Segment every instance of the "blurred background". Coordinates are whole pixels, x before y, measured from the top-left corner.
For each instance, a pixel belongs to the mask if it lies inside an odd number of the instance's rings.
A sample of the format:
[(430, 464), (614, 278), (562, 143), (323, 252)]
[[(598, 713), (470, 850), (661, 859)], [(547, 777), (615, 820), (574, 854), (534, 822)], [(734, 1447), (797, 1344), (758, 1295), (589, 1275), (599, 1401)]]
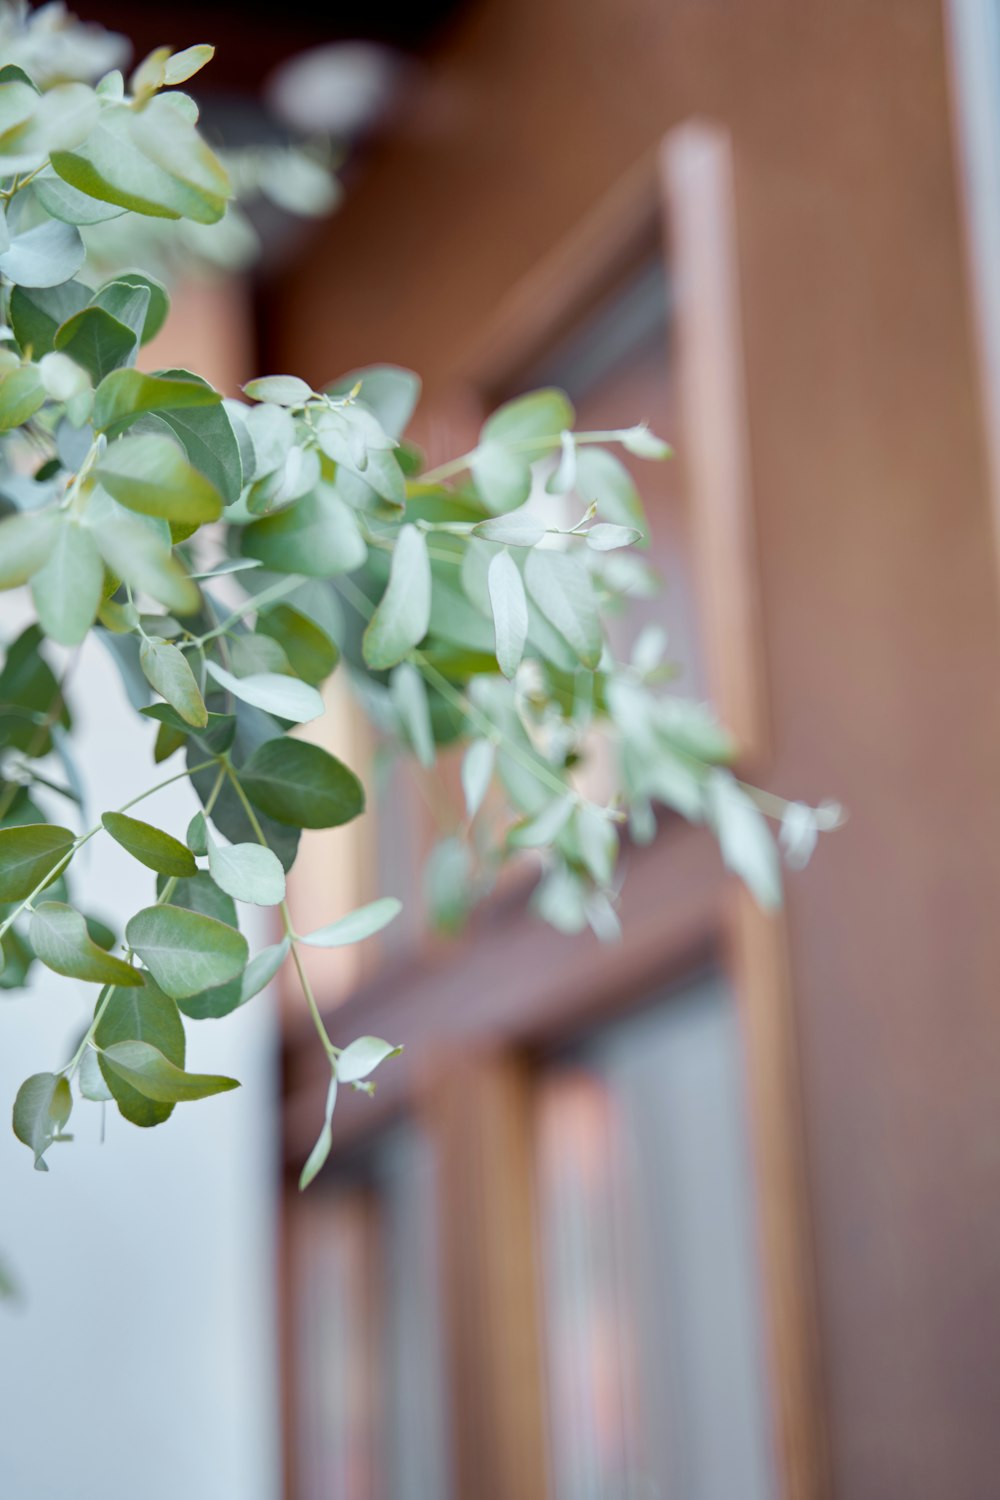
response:
[[(245, 1086), (142, 1138), (115, 1116), (36, 1176), (11, 1138), (0, 1138), (5, 1210), (0, 1239), (19, 1292), (0, 1323), (0, 1494), (10, 1500), (621, 1500), (977, 1500), (1000, 1493), (1000, 701), (1000, 4), (995, 0), (440, 0), (407, 5), (106, 4), (74, 8), (132, 37), (139, 58), (158, 43), (215, 42), (218, 58), (195, 83), (209, 137), (256, 160), (262, 190), (220, 259), (243, 270), (214, 275), (186, 242), (170, 252), (176, 313), (148, 360), (192, 365), (232, 392), (254, 372), (294, 371), (317, 383), (376, 360), (416, 368), (426, 383), (414, 434), (434, 464), (469, 448), (489, 406), (542, 382), (564, 386), (588, 429), (648, 421), (676, 445), (676, 463), (640, 473), (666, 593), (635, 612), (667, 624), (690, 691), (710, 696), (741, 741), (747, 775), (792, 797), (843, 801), (851, 818), (789, 882), (783, 914), (765, 918), (725, 875), (708, 836), (666, 816), (651, 847), (626, 852), (622, 945), (559, 936), (527, 913), (530, 878), (508, 880), (458, 938), (434, 932), (422, 872), (456, 776), (389, 767), (338, 679), (317, 733), (364, 776), (376, 811), (354, 827), (306, 836), (291, 898), (302, 927), (380, 893), (408, 898), (383, 944), (311, 955), (333, 1036), (373, 1032), (407, 1048), (380, 1076), (377, 1097), (341, 1101), (331, 1164), (304, 1197), (294, 1185), (323, 1115), (325, 1065), (292, 988), (222, 1024), (196, 1028), (191, 1065), (236, 1072)], [(78, 680), (95, 803), (142, 778), (146, 749), (97, 654)], [(8, 1019), (0, 1069), (4, 1098), (79, 1020), (40, 986)], [(96, 874), (110, 915), (128, 874), (111, 854)], [(107, 1219), (128, 1228), (129, 1253), (108, 1257)], [(337, 192), (322, 187), (310, 162), (336, 166)]]

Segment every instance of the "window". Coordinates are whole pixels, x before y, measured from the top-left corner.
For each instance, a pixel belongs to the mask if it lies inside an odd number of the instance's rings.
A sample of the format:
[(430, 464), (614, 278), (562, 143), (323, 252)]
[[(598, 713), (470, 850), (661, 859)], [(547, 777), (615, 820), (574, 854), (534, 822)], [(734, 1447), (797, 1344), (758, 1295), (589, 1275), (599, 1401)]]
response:
[(683, 1495), (688, 1500), (768, 1500), (775, 1494), (769, 1448), (748, 1149), (744, 1129), (740, 1042), (732, 998), (721, 978), (702, 977), (573, 1048), (548, 1069), (538, 1100), (538, 1194), (554, 1500), (641, 1500)]
[(449, 1500), (441, 1312), (437, 1273), (434, 1157), (426, 1140), (415, 1129), (393, 1129), (343, 1166), (327, 1187), (318, 1184), (299, 1210), (295, 1238), (298, 1458), (298, 1495), (311, 1500)]

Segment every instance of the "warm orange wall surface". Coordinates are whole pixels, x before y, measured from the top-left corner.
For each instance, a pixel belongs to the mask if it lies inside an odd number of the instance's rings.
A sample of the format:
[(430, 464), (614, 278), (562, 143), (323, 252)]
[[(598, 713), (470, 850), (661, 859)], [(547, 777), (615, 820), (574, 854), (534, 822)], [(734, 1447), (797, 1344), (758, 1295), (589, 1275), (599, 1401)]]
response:
[(503, 295), (671, 125), (694, 114), (719, 120), (733, 130), (753, 459), (778, 788), (808, 798), (837, 795), (852, 819), (790, 883), (788, 898), (835, 1495), (846, 1500), (983, 1500), (1000, 1489), (1000, 945), (1000, 708), (996, 691), (1000, 621), (948, 111), (941, 14), (933, 0), (486, 0), (434, 60), (418, 138), (384, 144), (309, 261), (281, 293), (279, 365), (318, 379), (379, 358), (417, 366), (436, 390), (445, 388)]

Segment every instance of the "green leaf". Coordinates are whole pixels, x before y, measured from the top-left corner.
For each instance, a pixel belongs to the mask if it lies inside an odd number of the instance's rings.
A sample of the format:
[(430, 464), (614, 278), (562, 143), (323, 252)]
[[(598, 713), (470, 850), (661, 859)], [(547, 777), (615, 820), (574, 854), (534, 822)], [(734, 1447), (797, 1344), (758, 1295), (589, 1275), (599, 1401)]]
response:
[(244, 393), (254, 401), (268, 402), (285, 407), (296, 408), (304, 405), (313, 398), (314, 393), (305, 381), (296, 376), (278, 375), (254, 379), (243, 387)]
[(149, 294), (149, 298), (144, 319), (140, 333), (140, 342), (144, 345), (152, 340), (160, 330), (165, 322), (169, 311), (169, 296), (166, 288), (159, 280), (142, 272), (127, 270), (116, 272), (115, 281), (132, 287), (145, 289)]
[(24, 351), (31, 349), (33, 358), (38, 359), (53, 349), (56, 332), (65, 322), (88, 305), (91, 295), (90, 289), (75, 280), (47, 289), (29, 289), (16, 287), (12, 290), (10, 300), (10, 320), (20, 348)]
[(152, 825), (119, 812), (107, 812), (102, 815), (102, 824), (112, 838), (140, 863), (155, 871), (169, 876), (188, 877), (198, 873), (192, 852), (175, 838)]
[(530, 462), (544, 455), (560, 445), (560, 433), (573, 427), (574, 415), (572, 406), (563, 392), (552, 388), (536, 391), (508, 402), (489, 417), (482, 429), (481, 440), (497, 442), (509, 447), (516, 446), (517, 451)]
[(164, 991), (174, 999), (181, 999), (225, 983), (241, 974), (246, 965), (248, 955), (247, 942), (238, 931), (222, 922), (176, 906), (164, 904), (144, 909), (131, 918), (126, 928), (126, 939)]
[(56, 331), (53, 340), (54, 348), (65, 353), (90, 373), (96, 386), (110, 372), (131, 362), (138, 346), (138, 338), (134, 331), (103, 307), (90, 305), (70, 316)]
[(257, 559), (274, 571), (323, 578), (352, 571), (365, 562), (367, 550), (353, 513), (343, 500), (327, 488), (321, 486), (290, 505), (249, 525), (242, 534), (240, 544), (242, 554)]
[(372, 669), (381, 670), (395, 666), (423, 639), (429, 625), (432, 587), (430, 564), (423, 535), (414, 525), (402, 526), (396, 541), (387, 588), (364, 633), (363, 650), (365, 660)]
[[(208, 872), (200, 870), (194, 877), (179, 880), (174, 886), (170, 899), (173, 905), (204, 915), (234, 928), (238, 928), (237, 912), (232, 898), (220, 890)], [(158, 894), (162, 895), (166, 881), (158, 881)]]
[(613, 523), (638, 529), (644, 538), (649, 534), (640, 497), (630, 473), (616, 457), (603, 448), (592, 446), (578, 448), (576, 487), (578, 495), (587, 503), (595, 502), (602, 517)]
[(337, 1094), (337, 1077), (334, 1073), (329, 1084), (326, 1101), (324, 1123), (320, 1134), (302, 1170), (299, 1181), (300, 1191), (304, 1191), (314, 1179), (327, 1160), (332, 1144), (332, 1120)]
[(217, 886), (236, 900), (261, 906), (275, 906), (285, 897), (285, 877), (283, 868), (276, 856), (270, 849), (258, 844), (247, 843), (224, 846), (210, 839), (208, 845), (209, 870)]
[(765, 818), (751, 798), (727, 772), (715, 770), (707, 781), (708, 815), (717, 835), (723, 859), (727, 867), (744, 881), (763, 909), (776, 909), (781, 903), (781, 879), (778, 852)]
[(11, 370), (0, 378), (0, 432), (11, 430), (22, 425), (42, 406), (46, 398), (45, 386), (40, 372), (35, 365), (25, 365)]
[(134, 369), (119, 369), (106, 376), (96, 391), (92, 420), (96, 431), (104, 431), (118, 423), (146, 412), (179, 408), (217, 406), (222, 401), (219, 393), (201, 382), (146, 374)]
[(532, 483), (530, 464), (519, 452), (512, 451), (501, 442), (489, 441), (480, 444), (472, 458), (471, 471), (476, 486), (487, 508), (496, 513), (508, 512), (522, 506), (530, 494)]
[(38, 823), (0, 829), (0, 902), (16, 902), (28, 898), (60, 865), (75, 844), (75, 835), (68, 829), (57, 825)]
[(489, 565), (488, 584), (494, 623), (497, 662), (506, 677), (513, 677), (522, 659), (528, 632), (528, 607), (521, 575), (516, 565), (505, 550), (494, 555)]
[(206, 856), (208, 851), (206, 821), (203, 812), (197, 811), (190, 820), (187, 828), (185, 842), (191, 853), (197, 856)]
[(95, 471), (104, 488), (120, 503), (143, 514), (162, 517), (176, 522), (199, 524), (217, 519), (222, 513), (222, 499), (215, 487), (197, 470), (190, 465), (172, 439), (151, 434), (123, 437), (109, 446)]
[(546, 847), (552, 844), (567, 823), (576, 805), (576, 795), (568, 791), (564, 795), (546, 803), (536, 816), (513, 827), (508, 834), (508, 842), (511, 847), (518, 848)]
[(263, 990), (274, 979), (288, 955), (290, 950), (290, 940), (287, 936), (278, 943), (264, 949), (249, 962), (242, 978), (239, 1005), (245, 1004)]
[(271, 673), (252, 674), (243, 678), (237, 678), (209, 659), (205, 664), (209, 675), (235, 697), (279, 718), (297, 723), (308, 722), (322, 715), (324, 711), (323, 701), (316, 689), (296, 679)]
[(44, 1160), (44, 1153), (59, 1136), (71, 1113), (72, 1097), (67, 1078), (50, 1073), (39, 1073), (28, 1078), (18, 1090), (13, 1109), (13, 1128), (15, 1136), (34, 1153), (36, 1170), (47, 1171), (48, 1167)]
[(339, 760), (321, 747), (299, 739), (282, 737), (268, 740), (253, 751), (239, 771), (239, 779), (247, 795), (256, 806), (278, 822), (304, 828), (324, 828), (338, 826), (352, 820), (365, 809), (364, 789), (355, 774)]
[[(170, 431), (182, 445), (190, 463), (214, 485), (228, 506), (239, 499), (244, 480), (240, 448), (228, 404), (176, 409), (161, 409), (156, 414), (156, 422)], [(199, 384), (207, 391), (213, 389), (205, 382), (181, 368), (158, 371), (159, 377), (176, 379)]]
[(127, 963), (107, 953), (90, 938), (84, 917), (68, 905), (58, 902), (44, 902), (33, 911), (29, 931), (30, 943), (36, 955), (47, 967), (60, 974), (89, 982), (139, 987), (144, 983), (141, 974)]
[(603, 651), (603, 641), (599, 616), (589, 573), (579, 559), (567, 553), (547, 550), (536, 550), (529, 553), (525, 569), (525, 581), (528, 592), (543, 615), (565, 639), (584, 665), (593, 668), (598, 665)]
[(514, 511), (479, 523), (473, 527), (473, 534), (486, 540), (510, 546), (532, 548), (545, 536), (547, 528), (538, 518), (522, 511)]
[(200, 593), (171, 553), (168, 525), (152, 518), (144, 518), (119, 505), (102, 489), (96, 488), (89, 498), (84, 519), (110, 572), (139, 592), (147, 594), (178, 614), (191, 614), (200, 606)]
[(392, 670), (390, 677), (390, 691), (395, 708), (406, 737), (414, 751), (420, 764), (427, 768), (435, 764), (435, 744), (426, 687), (423, 677), (417, 668), (410, 662), (402, 662)]
[(46, 168), (33, 180), (33, 191), (38, 201), (49, 216), (68, 224), (85, 226), (104, 222), (121, 216), (125, 210), (117, 206), (98, 201), (80, 192), (61, 179), (51, 168)]
[(163, 80), (165, 85), (172, 86), (185, 81), (203, 68), (214, 56), (216, 48), (207, 44), (196, 44), (171, 55), (165, 62), (163, 70)]
[(147, 1099), (169, 1104), (198, 1100), (239, 1087), (238, 1081), (221, 1075), (187, 1073), (173, 1064), (155, 1047), (145, 1041), (121, 1041), (113, 1044), (102, 1051), (102, 1061), (106, 1068), (121, 1078)]
[(290, 674), (290, 665), (284, 650), (279, 643), (268, 636), (251, 632), (236, 637), (229, 642), (229, 665), (236, 676), (240, 678), (266, 672)]
[(625, 449), (635, 456), (651, 460), (664, 460), (672, 456), (671, 446), (652, 433), (647, 424), (639, 424), (619, 432), (619, 439)]
[[(155, 984), (148, 973), (143, 990), (115, 990), (110, 996), (95, 1033), (94, 1041), (100, 1050), (122, 1042), (141, 1041), (154, 1047), (173, 1064), (182, 1068), (185, 1061), (186, 1045), (183, 1024), (176, 1003)], [(164, 1122), (172, 1113), (173, 1105), (151, 1100), (111, 1068), (100, 1052), (86, 1054), (94, 1056), (101, 1077), (114, 1098), (123, 1117), (138, 1126), (148, 1128)]]
[(83, 263), (86, 252), (79, 231), (75, 226), (55, 220), (50, 220), (13, 237), (8, 249), (0, 255), (0, 272), (11, 284), (33, 288), (46, 288), (59, 285), (72, 279)]
[(596, 523), (585, 532), (587, 546), (596, 551), (609, 551), (633, 545), (642, 540), (642, 534), (637, 528), (608, 523)]
[(125, 103), (106, 106), (86, 141), (72, 149), (52, 153), (51, 164), (60, 177), (85, 194), (147, 215), (171, 218), (187, 217), (203, 223), (213, 223), (222, 217), (231, 190), (225, 172), (190, 123), (168, 98), (151, 99), (138, 113)]
[(495, 762), (496, 746), (491, 740), (479, 739), (470, 744), (463, 758), (461, 776), (467, 815), (470, 821), (474, 819), (484, 799), (492, 778)]
[(179, 648), (164, 641), (149, 639), (142, 642), (140, 649), (140, 663), (143, 673), (152, 686), (179, 714), (186, 723), (196, 728), (205, 728), (209, 720), (207, 708), (186, 656)]
[(63, 646), (72, 647), (81, 644), (93, 624), (102, 598), (104, 582), (104, 569), (97, 547), (91, 534), (72, 515), (60, 515), (50, 546), (49, 555), (45, 563), (31, 578), (31, 591), (39, 621), (46, 635)]
[(334, 671), (339, 659), (339, 649), (323, 629), (292, 606), (281, 604), (258, 616), (256, 629), (258, 636), (262, 634), (271, 638), (281, 647), (293, 671), (305, 681), (313, 685), (321, 684)]
[(56, 514), (52, 511), (17, 514), (0, 521), (0, 590), (24, 585), (42, 567), (48, 557), (56, 529)]
[(401, 439), (416, 406), (421, 390), (421, 380), (414, 372), (398, 366), (381, 365), (355, 369), (327, 389), (330, 395), (345, 396), (360, 384), (359, 402), (371, 410), (388, 436), (394, 439)]
[(114, 1095), (107, 1085), (101, 1072), (98, 1054), (92, 1047), (88, 1047), (81, 1059), (77, 1076), (81, 1096), (93, 1102), (108, 1102), (114, 1100)]
[(338, 1078), (341, 1083), (353, 1083), (368, 1077), (372, 1071), (382, 1063), (392, 1057), (400, 1055), (403, 1049), (371, 1036), (363, 1036), (348, 1045), (339, 1055), (336, 1065)]
[(360, 942), (384, 929), (398, 915), (402, 908), (401, 902), (394, 898), (380, 898), (309, 934), (302, 937), (301, 941), (311, 946), (330, 948), (345, 946)]

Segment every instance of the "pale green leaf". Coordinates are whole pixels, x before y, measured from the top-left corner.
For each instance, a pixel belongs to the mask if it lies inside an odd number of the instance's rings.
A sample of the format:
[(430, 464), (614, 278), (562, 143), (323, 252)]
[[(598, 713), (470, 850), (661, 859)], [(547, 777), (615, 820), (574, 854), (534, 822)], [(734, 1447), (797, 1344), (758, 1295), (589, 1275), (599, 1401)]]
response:
[(342, 1083), (354, 1083), (366, 1078), (383, 1062), (395, 1056), (400, 1055), (403, 1049), (371, 1036), (363, 1036), (348, 1045), (337, 1058), (336, 1067), (338, 1079)]
[(280, 862), (271, 850), (259, 844), (244, 843), (224, 846), (209, 838), (208, 845), (209, 872), (217, 885), (236, 900), (261, 906), (275, 906), (285, 897), (285, 874)]
[(516, 450), (531, 462), (559, 446), (561, 432), (573, 427), (574, 415), (573, 408), (564, 393), (555, 389), (542, 389), (507, 402), (489, 417), (482, 430), (482, 439), (501, 443)]
[(463, 757), (461, 776), (467, 814), (470, 821), (474, 818), (482, 804), (491, 781), (495, 764), (496, 746), (491, 740), (481, 739), (470, 744)]
[(426, 687), (423, 676), (411, 662), (402, 662), (392, 670), (390, 677), (390, 693), (402, 728), (421, 765), (428, 768), (435, 764), (435, 744)]
[(307, 945), (325, 948), (332, 948), (350, 945), (364, 940), (385, 928), (402, 910), (401, 902), (394, 898), (380, 898), (301, 938)]
[(94, 621), (103, 595), (104, 568), (92, 534), (72, 516), (62, 515), (53, 535), (47, 560), (31, 579), (31, 592), (40, 623), (46, 635), (60, 644), (69, 647), (80, 645)]
[(23, 585), (41, 568), (48, 558), (57, 525), (56, 512), (48, 511), (12, 515), (0, 521), (0, 590)]
[(529, 548), (534, 547), (546, 533), (546, 527), (536, 516), (520, 511), (514, 511), (476, 524), (473, 528), (473, 534), (485, 540), (510, 546)]
[(471, 472), (477, 488), (486, 506), (495, 513), (508, 512), (523, 505), (531, 491), (531, 468), (526, 458), (497, 441), (488, 441), (480, 444), (472, 457)]
[(592, 668), (597, 666), (603, 650), (602, 632), (590, 575), (579, 559), (568, 553), (545, 550), (534, 550), (528, 554), (525, 570), (525, 582), (529, 593), (543, 615), (570, 645), (583, 664)]
[(237, 678), (210, 659), (206, 664), (209, 675), (235, 697), (279, 718), (296, 723), (308, 722), (321, 716), (324, 711), (323, 701), (316, 689), (296, 679), (271, 673), (263, 673)]
[(337, 1077), (335, 1073), (331, 1078), (327, 1093), (324, 1123), (320, 1134), (302, 1170), (299, 1181), (299, 1190), (305, 1190), (315, 1178), (327, 1160), (332, 1144), (332, 1120), (337, 1094)]
[(48, 1171), (43, 1155), (53, 1141), (59, 1137), (72, 1111), (72, 1098), (68, 1079), (51, 1073), (41, 1073), (29, 1077), (18, 1090), (13, 1109), (13, 1128), (15, 1136), (34, 1153), (36, 1170)]
[(489, 565), (488, 584), (494, 623), (497, 662), (507, 678), (513, 677), (521, 661), (528, 632), (528, 607), (521, 575), (516, 565), (505, 550), (494, 555)]
[(432, 581), (429, 558), (423, 534), (413, 525), (404, 525), (397, 538), (387, 588), (364, 633), (363, 644), (364, 657), (369, 666), (377, 670), (387, 669), (396, 665), (422, 640), (427, 631), (430, 615)]
[(301, 407), (313, 398), (314, 393), (305, 381), (295, 376), (277, 375), (254, 379), (243, 387), (244, 393), (252, 400), (272, 403), (283, 407), (294, 408)]

